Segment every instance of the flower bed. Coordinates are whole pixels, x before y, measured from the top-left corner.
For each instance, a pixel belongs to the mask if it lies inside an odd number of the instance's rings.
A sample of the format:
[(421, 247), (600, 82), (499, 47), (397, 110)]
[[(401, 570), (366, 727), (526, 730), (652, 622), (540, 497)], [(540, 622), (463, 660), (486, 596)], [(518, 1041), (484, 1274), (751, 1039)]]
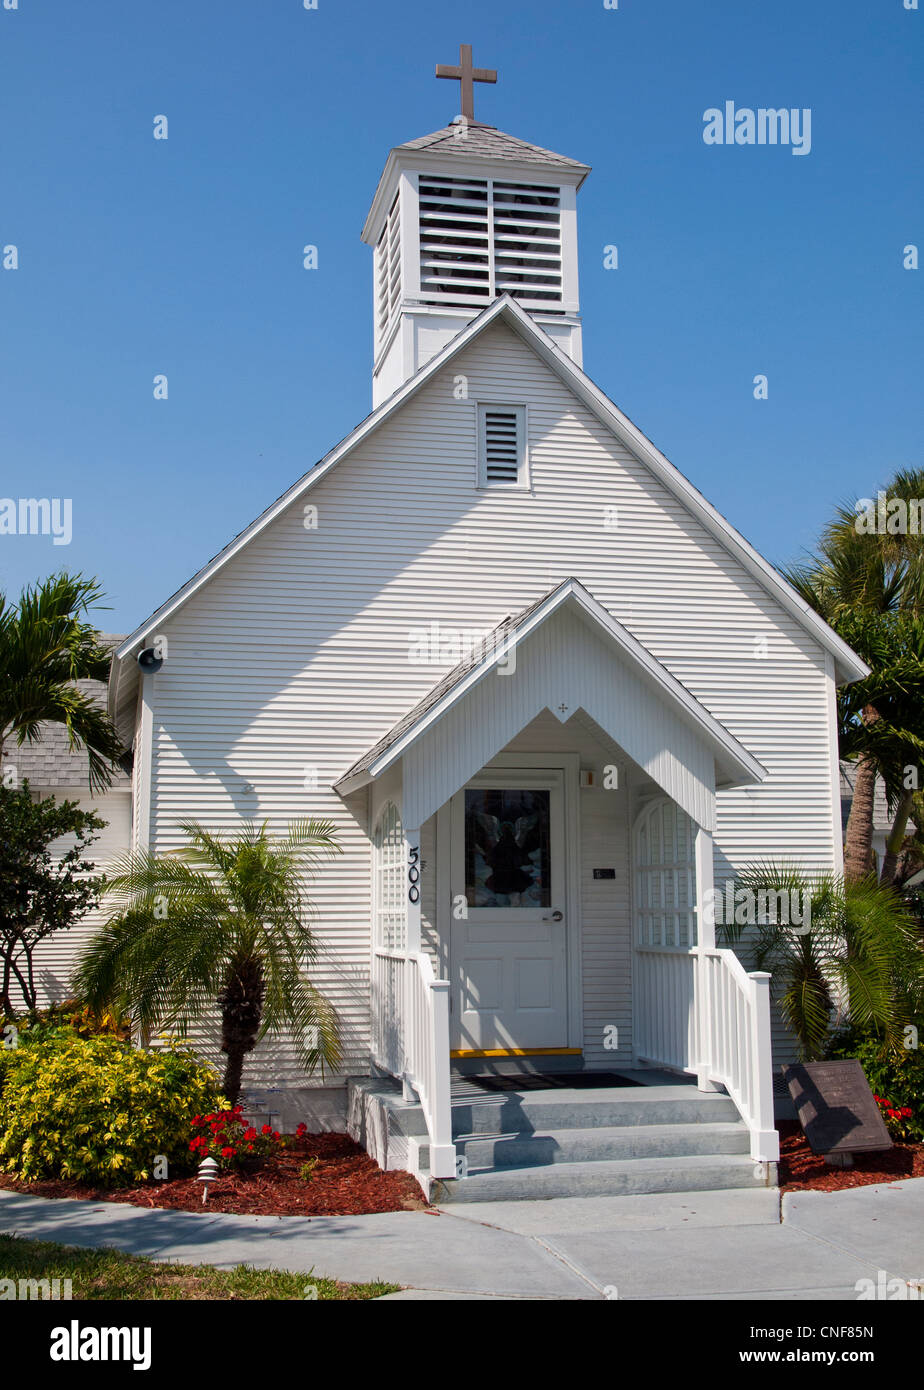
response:
[(781, 1153), (779, 1167), (779, 1187), (785, 1191), (810, 1190), (831, 1192), (878, 1183), (888, 1183), (914, 1177), (924, 1177), (924, 1143), (895, 1143), (891, 1150), (855, 1155), (853, 1168), (838, 1168), (827, 1164), (821, 1156), (813, 1153), (799, 1124), (794, 1121), (785, 1121), (778, 1124), (781, 1142)]
[(39, 1196), (125, 1202), (140, 1207), (241, 1214), (298, 1215), (352, 1215), (426, 1208), (419, 1185), (407, 1171), (385, 1171), (354, 1141), (343, 1133), (302, 1134), (283, 1146), (275, 1144), (257, 1171), (238, 1171), (230, 1167), (223, 1169), (210, 1189), (208, 1203), (202, 1207), (202, 1184), (188, 1176), (113, 1190), (78, 1182), (62, 1181), (24, 1182), (0, 1175), (0, 1188)]

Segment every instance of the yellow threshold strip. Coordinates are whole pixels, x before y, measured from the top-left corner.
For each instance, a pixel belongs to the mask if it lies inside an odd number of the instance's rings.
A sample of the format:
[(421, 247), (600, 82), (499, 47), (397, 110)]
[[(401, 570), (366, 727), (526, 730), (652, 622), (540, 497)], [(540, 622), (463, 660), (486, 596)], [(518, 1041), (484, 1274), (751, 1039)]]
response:
[(450, 1057), (455, 1059), (476, 1058), (497, 1058), (527, 1056), (568, 1055), (582, 1056), (582, 1048), (575, 1048), (547, 1047), (549, 1048), (473, 1050), (454, 1050), (450, 1051)]

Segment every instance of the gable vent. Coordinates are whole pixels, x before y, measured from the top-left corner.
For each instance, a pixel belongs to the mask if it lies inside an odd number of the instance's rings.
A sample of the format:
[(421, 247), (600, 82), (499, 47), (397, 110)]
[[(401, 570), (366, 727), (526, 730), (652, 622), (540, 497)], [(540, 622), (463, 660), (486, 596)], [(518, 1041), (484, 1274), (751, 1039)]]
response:
[(484, 180), (420, 174), (418, 183), (421, 299), (428, 304), (463, 304), (480, 306), (506, 292), (526, 307), (553, 309), (562, 304), (561, 195), (559, 187), (488, 179)]
[(480, 485), (485, 486), (496, 485), (525, 486), (525, 409), (521, 406), (505, 406), (481, 405), (479, 410), (480, 454)]

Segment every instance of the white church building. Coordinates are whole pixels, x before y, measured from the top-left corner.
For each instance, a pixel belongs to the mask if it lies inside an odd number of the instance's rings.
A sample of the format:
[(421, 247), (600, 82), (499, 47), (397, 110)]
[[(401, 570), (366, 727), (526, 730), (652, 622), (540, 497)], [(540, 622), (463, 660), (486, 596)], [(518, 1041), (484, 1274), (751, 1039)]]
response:
[[(407, 1166), (446, 1195), (660, 1190), (772, 1182), (779, 1148), (773, 1118), (773, 1066), (790, 1057), (770, 1003), (770, 982), (717, 942), (706, 896), (747, 863), (784, 858), (821, 872), (843, 867), (835, 689), (867, 668), (583, 370), (578, 272), (578, 196), (589, 167), (473, 120), (470, 55), (462, 52), (463, 116), (390, 152), (362, 234), (374, 255), (373, 412), (116, 648), (109, 707), (133, 753), (131, 844), (162, 853), (183, 843), (179, 822), (190, 816), (228, 833), (254, 817), (281, 831), (297, 816), (334, 819), (344, 854), (321, 869), (310, 887), (321, 954), (313, 979), (337, 1009), (346, 1050), (342, 1076), (305, 1079), (284, 1042), (262, 1047), (247, 1069), (274, 1086), (349, 1086), (350, 1124), (384, 1163)], [(154, 646), (167, 657), (154, 673), (139, 667), (139, 654)], [(540, 1079), (504, 1091), (503, 1072)]]

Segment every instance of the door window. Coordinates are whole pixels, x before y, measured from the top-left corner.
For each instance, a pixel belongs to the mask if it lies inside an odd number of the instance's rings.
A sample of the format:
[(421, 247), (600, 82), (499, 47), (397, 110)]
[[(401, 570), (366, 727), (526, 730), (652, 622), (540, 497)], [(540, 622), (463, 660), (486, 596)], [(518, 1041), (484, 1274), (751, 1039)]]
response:
[(468, 905), (473, 908), (494, 908), (498, 907), (543, 908), (551, 906), (550, 794), (548, 789), (468, 788), (465, 792), (465, 894)]

